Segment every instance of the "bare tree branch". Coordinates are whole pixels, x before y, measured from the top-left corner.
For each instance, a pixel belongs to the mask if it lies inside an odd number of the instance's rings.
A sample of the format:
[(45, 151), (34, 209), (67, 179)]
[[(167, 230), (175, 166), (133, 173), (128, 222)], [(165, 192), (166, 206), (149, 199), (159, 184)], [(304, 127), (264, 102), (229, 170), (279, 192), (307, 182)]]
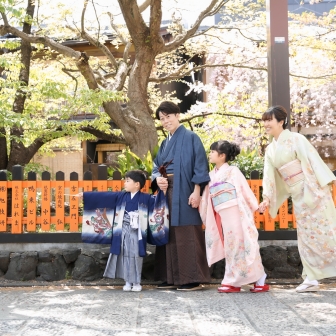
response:
[(157, 35), (157, 34), (160, 30), (161, 21), (162, 17), (162, 0), (153, 0), (151, 1), (150, 12), (150, 25), (149, 23), (151, 37), (153, 37), (153, 35)]
[(64, 67), (61, 70), (71, 78), (75, 81), (76, 85), (75, 83), (74, 97), (76, 96), (78, 87), (78, 82), (77, 78), (70, 73), (70, 72), (74, 72), (73, 71), (72, 69), (68, 69)]
[(48, 37), (44, 36), (34, 36), (27, 34), (23, 32), (18, 29), (8, 25), (0, 25), (0, 35), (5, 35), (6, 33), (10, 33), (24, 40), (33, 44), (35, 43), (38, 44), (42, 44), (48, 46), (53, 50), (68, 57), (72, 58), (76, 60), (79, 60), (81, 56), (81, 52), (76, 51), (59, 43), (54, 41)]
[(312, 76), (305, 76), (297, 75), (290, 73), (289, 75), (293, 77), (299, 78), (312, 79), (323, 79), (329, 77), (336, 77), (336, 74), (324, 75), (314, 77)]
[[(180, 79), (188, 75), (192, 72), (194, 71), (198, 71), (205, 68), (224, 67), (230, 67), (245, 68), (253, 70), (256, 70), (267, 71), (267, 68), (255, 67), (244, 65), (241, 63), (230, 63), (226, 64), (206, 64), (194, 67), (182, 73), (179, 72), (187, 65), (185, 64), (183, 65), (176, 71), (167, 76), (158, 78), (149, 78), (149, 81), (152, 82), (160, 83), (173, 80)], [(251, 59), (243, 63), (248, 63), (248, 62), (253, 60), (255, 59)]]
[(96, 39), (95, 39), (86, 32), (84, 22), (86, 9), (87, 9), (88, 0), (85, 0), (82, 12), (81, 19), (81, 36), (95, 46), (101, 50), (110, 61), (116, 69), (117, 67), (118, 69), (118, 64), (115, 58), (108, 48), (103, 44), (99, 42), (98, 38)]
[(127, 26), (131, 37), (135, 46), (138, 47), (142, 47), (144, 39), (148, 36), (149, 30), (142, 16), (138, 6), (136, 0), (118, 0), (119, 5), (120, 7)]
[(124, 45), (126, 45), (129, 41), (125, 39), (125, 38), (120, 31), (118, 27), (114, 22), (114, 17), (112, 13), (111, 12), (107, 12), (108, 17), (109, 15), (110, 20), (110, 24), (113, 29), (116, 33), (119, 38)]
[(182, 35), (177, 35), (175, 39), (173, 41), (166, 44), (162, 52), (170, 52), (176, 49), (182, 44), (189, 39), (194, 36), (194, 35), (197, 31), (203, 20), (207, 17), (215, 15), (229, 0), (212, 0), (208, 7), (203, 11), (200, 14), (196, 20), (192, 28), (187, 31)]
[(123, 55), (123, 60), (126, 64), (128, 61), (129, 51), (132, 45), (132, 43), (131, 42), (127, 42), (127, 45), (126, 43)]
[(126, 144), (126, 142), (123, 136), (118, 136), (114, 134), (108, 134), (89, 126), (81, 127), (80, 129), (83, 131), (91, 134), (97, 137), (97, 138), (109, 141), (112, 143), (119, 143)]
[(139, 6), (139, 10), (141, 14), (144, 10), (145, 10), (147, 9), (151, 2), (151, 0), (144, 0), (144, 2), (140, 5)]
[(243, 34), (242, 29), (235, 27), (225, 27), (215, 26), (217, 27), (212, 27), (214, 28), (222, 30), (229, 30), (227, 31), (234, 30), (238, 30), (239, 33), (245, 38), (251, 41), (256, 42), (262, 43), (262, 42), (266, 43), (266, 40), (254, 39)]
[[(180, 120), (180, 123), (188, 123), (190, 126), (190, 122), (194, 119), (199, 118), (204, 118), (207, 116), (213, 115), (217, 115), (231, 117), (241, 118), (251, 120), (256, 120), (254, 121), (259, 122), (262, 120), (261, 118), (251, 117), (238, 113), (234, 113), (212, 112), (203, 112), (203, 113), (195, 115), (189, 116), (191, 117), (184, 118)], [(164, 131), (164, 130), (163, 126), (159, 125), (161, 126), (157, 126), (156, 129), (159, 130)]]
[(5, 26), (9, 26), (8, 20), (7, 17), (4, 12), (1, 12), (2, 20), (3, 18), (4, 24)]

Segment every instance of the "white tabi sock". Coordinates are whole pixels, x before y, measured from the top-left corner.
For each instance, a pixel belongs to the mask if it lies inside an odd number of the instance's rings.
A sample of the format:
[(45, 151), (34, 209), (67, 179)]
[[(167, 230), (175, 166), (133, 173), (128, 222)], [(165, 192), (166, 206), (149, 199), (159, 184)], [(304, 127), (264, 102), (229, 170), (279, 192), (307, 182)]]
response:
[(267, 276), (266, 272), (256, 283), (256, 286), (264, 286), (265, 284), (265, 280)]
[(303, 283), (304, 284), (317, 286), (319, 284), (317, 280), (309, 280), (308, 277), (306, 277)]

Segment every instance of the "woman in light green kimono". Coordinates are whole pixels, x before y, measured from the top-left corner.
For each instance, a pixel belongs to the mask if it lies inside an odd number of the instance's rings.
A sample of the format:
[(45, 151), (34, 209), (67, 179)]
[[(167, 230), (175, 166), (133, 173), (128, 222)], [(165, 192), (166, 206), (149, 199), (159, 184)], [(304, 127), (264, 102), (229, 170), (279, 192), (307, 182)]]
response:
[(281, 106), (274, 106), (267, 110), (262, 117), (267, 134), (273, 136), (273, 140), (266, 148), (263, 183), (263, 201), (259, 206), (259, 211), (263, 213), (268, 206), (270, 215), (274, 218), (281, 204), (291, 195), (297, 224), (298, 247), (303, 267), (302, 277), (306, 280), (296, 288), (296, 292), (317, 291), (319, 287), (318, 280), (336, 276), (336, 212), (331, 193), (331, 183), (336, 183), (336, 177), (323, 161), (315, 149), (303, 135), (285, 129), (287, 125), (287, 111)]

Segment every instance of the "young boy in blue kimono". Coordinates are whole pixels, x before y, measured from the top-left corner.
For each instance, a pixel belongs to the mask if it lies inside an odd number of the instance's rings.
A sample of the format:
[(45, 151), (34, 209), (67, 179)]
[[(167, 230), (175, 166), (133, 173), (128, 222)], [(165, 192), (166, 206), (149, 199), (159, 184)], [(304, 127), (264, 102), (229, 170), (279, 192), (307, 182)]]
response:
[(167, 208), (164, 192), (160, 192), (157, 196), (147, 194), (140, 191), (144, 186), (147, 179), (143, 171), (137, 170), (133, 170), (126, 173), (123, 192), (83, 192), (84, 207), (82, 237), (84, 242), (95, 243), (111, 243), (110, 253), (103, 277), (114, 278), (121, 278), (125, 280), (124, 291), (142, 291), (142, 286), (140, 285), (143, 260), (146, 253), (147, 232), (149, 235), (149, 242), (158, 245), (164, 245), (168, 240), (168, 206)]

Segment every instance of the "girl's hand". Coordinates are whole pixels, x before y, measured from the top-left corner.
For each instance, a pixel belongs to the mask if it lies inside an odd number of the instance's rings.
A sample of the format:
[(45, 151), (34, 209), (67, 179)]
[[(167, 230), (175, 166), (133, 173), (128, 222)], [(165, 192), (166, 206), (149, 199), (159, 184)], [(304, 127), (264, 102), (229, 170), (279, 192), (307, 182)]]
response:
[(259, 212), (263, 213), (268, 208), (270, 203), (269, 199), (265, 198), (259, 205)]
[(199, 194), (200, 193), (198, 193), (194, 191), (190, 196), (189, 199), (188, 204), (192, 206), (194, 208), (198, 208), (200, 204), (201, 198)]

